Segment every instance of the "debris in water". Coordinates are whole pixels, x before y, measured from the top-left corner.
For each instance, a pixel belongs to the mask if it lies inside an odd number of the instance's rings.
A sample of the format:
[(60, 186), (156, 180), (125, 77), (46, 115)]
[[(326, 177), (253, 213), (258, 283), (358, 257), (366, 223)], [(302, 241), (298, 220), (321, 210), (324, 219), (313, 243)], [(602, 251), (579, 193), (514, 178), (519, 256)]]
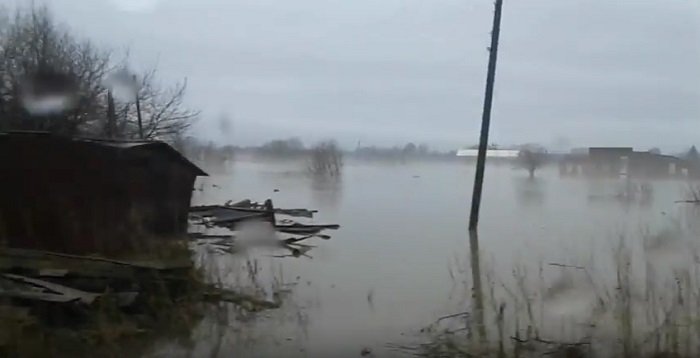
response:
[[(212, 253), (219, 254), (230, 254), (239, 252), (253, 246), (259, 247), (282, 248), (288, 250), (288, 254), (280, 254), (268, 255), (269, 257), (282, 258), (292, 257), (297, 258), (301, 257), (314, 258), (307, 253), (315, 246), (300, 243), (301, 241), (317, 237), (324, 240), (330, 239), (329, 235), (319, 233), (327, 229), (339, 229), (339, 224), (306, 224), (285, 218), (277, 219), (276, 214), (291, 216), (312, 218), (316, 210), (302, 209), (285, 209), (275, 208), (270, 198), (262, 204), (246, 200), (240, 201), (235, 203), (230, 200), (221, 205), (194, 206), (190, 208), (189, 218), (191, 223), (204, 226), (208, 229), (215, 227), (225, 228), (232, 231), (231, 235), (196, 233), (191, 233), (190, 238), (194, 240), (196, 246), (206, 245), (205, 249)], [(280, 238), (280, 234), (293, 237)]]
[(315, 225), (311, 225), (296, 223), (289, 225), (276, 225), (276, 229), (281, 232), (285, 233), (294, 234), (316, 234), (320, 232), (325, 229), (336, 230), (340, 228), (340, 226), (336, 224)]
[(304, 224), (288, 220), (280, 220), (286, 225), (280, 225), (276, 224), (275, 214), (280, 214), (290, 216), (312, 218), (317, 211), (306, 209), (286, 209), (274, 208), (272, 201), (268, 199), (264, 204), (254, 203), (249, 200), (233, 203), (229, 200), (223, 205), (217, 205), (195, 206), (190, 208), (190, 219), (196, 223), (207, 226), (219, 226), (232, 229), (241, 222), (255, 220), (261, 220), (275, 223), (275, 228), (280, 232), (292, 234), (310, 235), (317, 234), (326, 229), (337, 230), (340, 226), (336, 224)]
[(210, 300), (230, 302), (236, 304), (245, 309), (252, 312), (258, 312), (267, 309), (272, 309), (279, 308), (281, 305), (278, 295), (271, 301), (229, 290), (211, 287), (206, 291), (204, 293), (204, 298)]

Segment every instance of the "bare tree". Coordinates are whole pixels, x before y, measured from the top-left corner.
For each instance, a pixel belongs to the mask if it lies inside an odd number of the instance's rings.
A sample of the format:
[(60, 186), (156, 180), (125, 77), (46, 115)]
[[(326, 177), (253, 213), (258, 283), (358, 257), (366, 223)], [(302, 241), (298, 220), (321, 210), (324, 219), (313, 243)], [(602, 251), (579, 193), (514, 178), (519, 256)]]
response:
[[(45, 7), (32, 8), (28, 11), (18, 10), (16, 14), (4, 24), (0, 41), (0, 125), (6, 129), (42, 129), (58, 131), (70, 134), (77, 134), (84, 131), (90, 132), (99, 118), (100, 110), (105, 104), (106, 91), (100, 84), (101, 78), (110, 70), (111, 52), (97, 49), (90, 41), (75, 38), (68, 31), (54, 23), (49, 12)], [(36, 92), (44, 91), (67, 92), (71, 96), (71, 103), (61, 111), (48, 116), (29, 116), (25, 104), (28, 84)]]
[(518, 162), (523, 168), (527, 169), (529, 174), (530, 178), (534, 178), (535, 171), (545, 163), (546, 159), (547, 152), (543, 147), (535, 145), (527, 145), (522, 148), (518, 154)]
[[(186, 131), (197, 119), (200, 112), (187, 108), (184, 103), (184, 99), (187, 87), (187, 80), (179, 82), (170, 87), (164, 87), (156, 81), (156, 69), (151, 69), (143, 74), (138, 81), (138, 89), (136, 94), (140, 103), (140, 108), (143, 121), (143, 139), (157, 139), (171, 142)], [(121, 105), (120, 115), (121, 119), (120, 131), (124, 137), (131, 138), (139, 138), (138, 117), (136, 106), (132, 103), (127, 102)]]
[(343, 157), (342, 152), (335, 141), (324, 141), (316, 145), (311, 149), (309, 170), (313, 175), (332, 176), (339, 176), (341, 173), (343, 165)]
[(293, 137), (286, 139), (280, 139), (272, 140), (263, 144), (259, 149), (259, 154), (272, 158), (288, 158), (302, 156), (308, 153), (303, 143), (299, 138)]
[[(100, 49), (89, 41), (74, 37), (69, 31), (54, 22), (49, 11), (44, 7), (33, 7), (18, 10), (14, 17), (0, 22), (0, 130), (14, 130), (18, 129), (47, 130), (69, 135), (108, 136), (131, 138), (139, 137), (137, 114), (134, 103), (139, 98), (143, 120), (143, 138), (173, 141), (176, 136), (185, 132), (200, 113), (185, 107), (184, 100), (187, 84), (185, 80), (169, 87), (157, 82), (155, 69), (148, 71), (138, 78), (139, 88), (131, 100), (111, 102), (105, 82), (109, 75), (124, 65), (125, 59), (119, 63), (114, 61), (111, 52)], [(65, 95), (66, 99), (60, 102), (57, 110), (44, 113), (33, 113), (28, 99), (56, 97), (56, 94)]]

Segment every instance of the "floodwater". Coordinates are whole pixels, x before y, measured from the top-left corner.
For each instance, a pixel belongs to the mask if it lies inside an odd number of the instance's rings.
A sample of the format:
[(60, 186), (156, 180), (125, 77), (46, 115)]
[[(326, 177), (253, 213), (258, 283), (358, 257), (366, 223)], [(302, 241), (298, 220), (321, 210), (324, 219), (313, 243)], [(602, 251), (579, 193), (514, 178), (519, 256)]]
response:
[[(194, 204), (218, 203), (249, 198), (260, 201), (271, 198), (277, 207), (290, 208), (305, 207), (319, 210), (314, 222), (341, 224), (340, 230), (327, 232), (333, 239), (311, 241), (316, 247), (309, 253), (313, 258), (277, 258), (252, 253), (242, 258), (213, 258), (239, 265), (242, 260), (254, 260), (267, 280), (292, 284), (292, 292), (282, 309), (223, 323), (214, 314), (203, 321), (195, 332), (195, 346), (188, 349), (194, 356), (251, 357), (279, 356), (354, 357), (369, 353), (382, 357), (400, 354), (388, 349), (387, 343), (409, 342), (417, 337), (419, 330), (441, 316), (469, 310), (469, 285), (462, 279), (469, 276), (467, 222), (473, 175), (473, 163), (418, 163), (400, 164), (346, 163), (341, 180), (322, 180), (305, 175), (301, 163), (271, 164), (235, 162), (228, 173), (213, 175), (198, 182), (204, 190), (195, 192)], [(487, 167), (479, 228), (482, 263), (497, 275), (507, 275), (519, 264), (545, 263), (586, 264), (591, 256), (609, 256), (621, 236), (635, 237), (666, 224), (677, 210), (689, 184), (673, 180), (648, 182), (653, 190), (652, 198), (645, 201), (623, 201), (609, 197), (623, 186), (621, 179), (587, 180), (580, 178), (560, 178), (556, 168), (541, 168), (531, 181), (526, 172), (507, 165)], [(170, 347), (153, 354), (172, 356), (181, 351)]]

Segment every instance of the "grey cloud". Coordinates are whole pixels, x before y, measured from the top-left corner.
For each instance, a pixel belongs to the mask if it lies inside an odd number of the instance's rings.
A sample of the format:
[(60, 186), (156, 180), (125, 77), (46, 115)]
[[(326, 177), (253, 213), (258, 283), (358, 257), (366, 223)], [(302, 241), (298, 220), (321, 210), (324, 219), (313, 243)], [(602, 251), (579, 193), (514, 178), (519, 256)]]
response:
[[(392, 144), (407, 140), (422, 141), (445, 148), (475, 142), (478, 136), (492, 12), (492, 0), (310, 0), (288, 1), (256, 0), (161, 0), (151, 12), (126, 12), (117, 10), (112, 0), (55, 0), (50, 3), (59, 18), (80, 33), (115, 48), (131, 46), (133, 61), (145, 67), (157, 62), (165, 79), (189, 78), (189, 103), (202, 109), (205, 117), (196, 127), (197, 134), (243, 144), (252, 144), (274, 137), (295, 135), (315, 140), (325, 137), (336, 137), (346, 146), (360, 140), (369, 144)], [(657, 146), (668, 148), (692, 144), (700, 126), (700, 3), (693, 0), (505, 0), (493, 119), (493, 140), (500, 143), (538, 142), (549, 143), (556, 137), (566, 136), (574, 144)], [(221, 112), (229, 113), (234, 123), (231, 138), (221, 138), (215, 122)]]

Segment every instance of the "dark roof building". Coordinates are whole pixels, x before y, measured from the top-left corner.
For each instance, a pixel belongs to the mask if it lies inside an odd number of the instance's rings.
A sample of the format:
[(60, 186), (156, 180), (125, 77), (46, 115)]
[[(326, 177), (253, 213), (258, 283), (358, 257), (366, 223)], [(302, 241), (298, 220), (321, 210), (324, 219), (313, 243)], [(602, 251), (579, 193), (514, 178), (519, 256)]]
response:
[(593, 176), (617, 177), (621, 175), (640, 178), (680, 178), (692, 175), (688, 161), (680, 158), (651, 151), (634, 151), (632, 147), (590, 147), (587, 155), (578, 152), (567, 156), (560, 161), (560, 173), (565, 175), (574, 174), (581, 174)]
[(74, 253), (114, 253), (139, 249), (147, 241), (175, 238), (186, 234), (188, 213), (193, 185), (197, 176), (206, 176), (203, 171), (166, 143), (157, 141), (120, 141), (66, 137), (34, 132), (0, 133), (0, 155), (2, 184), (0, 188), (0, 240), (10, 247), (33, 248)]
[(621, 157), (628, 156), (633, 152), (633, 147), (590, 147), (588, 150), (589, 157), (593, 160), (603, 160), (616, 159)]

